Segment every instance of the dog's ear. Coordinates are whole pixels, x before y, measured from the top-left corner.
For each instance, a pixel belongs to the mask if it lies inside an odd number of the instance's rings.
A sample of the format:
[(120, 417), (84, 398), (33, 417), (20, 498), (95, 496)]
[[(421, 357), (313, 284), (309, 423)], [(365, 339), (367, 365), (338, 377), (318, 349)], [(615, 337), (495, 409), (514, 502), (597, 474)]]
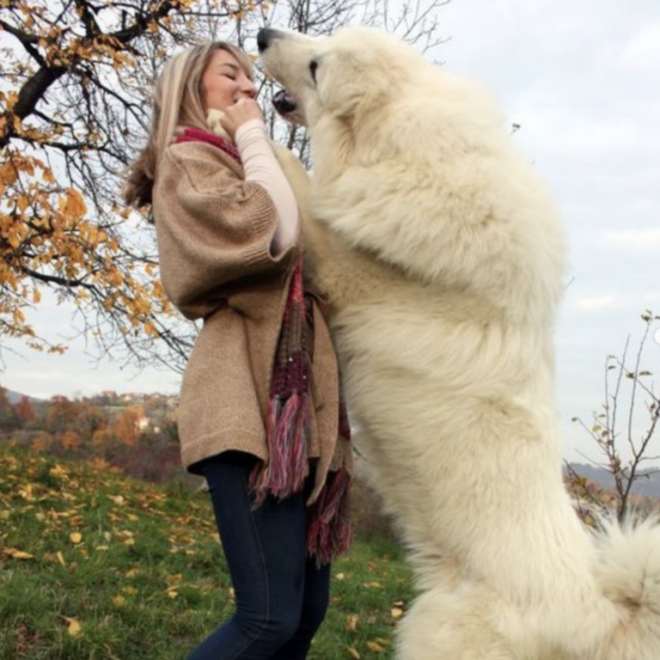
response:
[(316, 61), (316, 85), (319, 98), (325, 110), (337, 117), (354, 117), (381, 104), (390, 87), (386, 76), (379, 74), (379, 67), (374, 68), (361, 52), (359, 57), (354, 52), (344, 51), (329, 51)]

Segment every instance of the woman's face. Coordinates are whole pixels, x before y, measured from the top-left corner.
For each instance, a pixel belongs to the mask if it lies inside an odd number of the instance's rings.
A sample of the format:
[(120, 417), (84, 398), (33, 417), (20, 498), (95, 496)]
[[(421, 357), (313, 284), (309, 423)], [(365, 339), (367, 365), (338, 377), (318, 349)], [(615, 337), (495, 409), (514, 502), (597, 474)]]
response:
[(202, 100), (205, 111), (212, 109), (222, 110), (234, 104), (242, 98), (254, 98), (256, 94), (256, 88), (253, 82), (247, 75), (240, 65), (238, 61), (230, 52), (218, 49), (214, 53), (203, 74), (201, 84)]

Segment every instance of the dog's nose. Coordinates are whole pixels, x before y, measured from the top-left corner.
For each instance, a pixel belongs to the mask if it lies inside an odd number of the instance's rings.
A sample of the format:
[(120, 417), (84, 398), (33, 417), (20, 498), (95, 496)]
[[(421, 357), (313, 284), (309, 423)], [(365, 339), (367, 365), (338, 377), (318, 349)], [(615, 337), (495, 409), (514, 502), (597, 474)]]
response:
[(257, 44), (259, 52), (262, 52), (267, 49), (271, 42), (274, 36), (275, 31), (269, 28), (261, 28), (257, 34)]

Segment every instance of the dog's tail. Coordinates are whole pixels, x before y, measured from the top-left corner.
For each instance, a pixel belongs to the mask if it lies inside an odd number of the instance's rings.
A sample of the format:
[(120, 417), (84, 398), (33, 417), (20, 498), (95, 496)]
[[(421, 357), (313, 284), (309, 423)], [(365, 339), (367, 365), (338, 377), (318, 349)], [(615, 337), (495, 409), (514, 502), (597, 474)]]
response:
[(596, 569), (597, 580), (607, 598), (621, 609), (622, 615), (620, 625), (613, 631), (610, 639), (604, 640), (603, 651), (598, 657), (607, 660), (660, 660), (660, 525), (657, 517), (644, 520), (632, 520), (620, 524), (615, 520), (601, 520), (601, 529), (596, 536), (599, 560)]

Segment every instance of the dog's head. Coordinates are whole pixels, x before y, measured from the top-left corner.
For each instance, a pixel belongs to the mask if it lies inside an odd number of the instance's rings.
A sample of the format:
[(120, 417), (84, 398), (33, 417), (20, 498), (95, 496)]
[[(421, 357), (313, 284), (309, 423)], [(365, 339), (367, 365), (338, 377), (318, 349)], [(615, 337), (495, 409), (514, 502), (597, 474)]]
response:
[(285, 89), (274, 98), (275, 109), (286, 119), (312, 126), (323, 116), (354, 121), (402, 94), (412, 72), (426, 65), (421, 55), (387, 34), (368, 28), (347, 28), (327, 37), (312, 37), (291, 31), (266, 28), (259, 31), (257, 40), (261, 60), (265, 68)]

